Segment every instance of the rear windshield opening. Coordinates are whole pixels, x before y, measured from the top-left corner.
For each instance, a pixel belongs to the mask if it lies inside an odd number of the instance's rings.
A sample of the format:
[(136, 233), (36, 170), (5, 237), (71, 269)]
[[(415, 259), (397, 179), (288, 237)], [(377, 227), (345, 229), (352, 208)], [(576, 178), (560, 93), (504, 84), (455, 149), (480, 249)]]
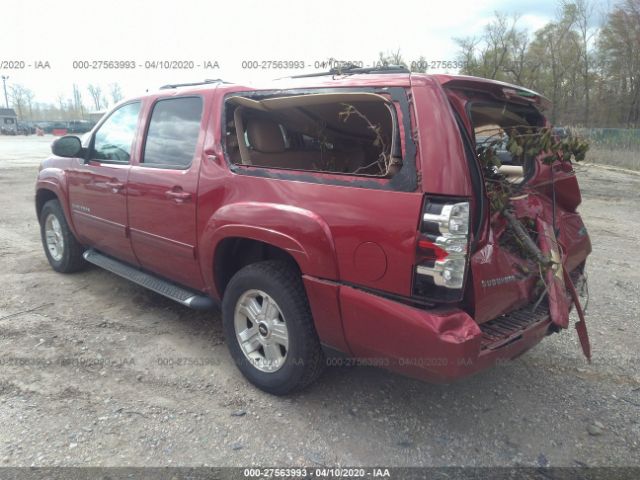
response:
[(281, 97), (255, 97), (233, 96), (226, 100), (226, 152), (234, 164), (273, 168), (325, 172), (344, 174), (391, 177), (397, 172), (402, 164), (397, 132), (397, 124), (393, 104), (380, 95), (367, 93), (338, 93), (334, 94), (312, 94)]
[(534, 107), (504, 103), (486, 103), (472, 103), (470, 110), (471, 118), (474, 128), (477, 150), (493, 142), (496, 153), (502, 165), (524, 166), (514, 160), (511, 154), (506, 148), (509, 138), (509, 133), (514, 129), (523, 134), (528, 128), (544, 126), (544, 119)]

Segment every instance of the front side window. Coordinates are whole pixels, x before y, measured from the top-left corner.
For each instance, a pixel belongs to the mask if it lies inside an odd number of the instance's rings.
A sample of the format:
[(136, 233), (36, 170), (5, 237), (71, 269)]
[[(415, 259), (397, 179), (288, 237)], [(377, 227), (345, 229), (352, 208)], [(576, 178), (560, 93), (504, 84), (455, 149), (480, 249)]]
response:
[(132, 145), (136, 133), (138, 116), (140, 109), (140, 102), (125, 105), (113, 112), (97, 131), (95, 137), (92, 158), (126, 163), (130, 161)]
[(158, 101), (154, 107), (148, 129), (142, 163), (151, 165), (184, 168), (190, 165), (195, 153), (200, 130), (202, 111), (202, 99), (198, 97), (185, 97)]

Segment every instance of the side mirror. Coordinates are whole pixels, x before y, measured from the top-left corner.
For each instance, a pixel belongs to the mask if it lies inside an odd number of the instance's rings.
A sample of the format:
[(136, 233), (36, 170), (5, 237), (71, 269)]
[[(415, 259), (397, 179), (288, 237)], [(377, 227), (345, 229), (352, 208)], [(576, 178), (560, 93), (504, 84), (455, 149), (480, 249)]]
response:
[(57, 156), (63, 157), (74, 158), (80, 156), (82, 149), (82, 145), (81, 140), (76, 136), (69, 135), (58, 138), (54, 141), (51, 147), (52, 153)]

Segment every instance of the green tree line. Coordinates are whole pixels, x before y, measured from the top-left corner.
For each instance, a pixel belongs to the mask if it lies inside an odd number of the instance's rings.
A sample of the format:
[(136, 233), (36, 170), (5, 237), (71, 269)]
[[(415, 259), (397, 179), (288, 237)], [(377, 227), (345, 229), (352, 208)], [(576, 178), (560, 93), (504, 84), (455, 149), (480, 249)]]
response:
[[(459, 73), (503, 81), (526, 87), (541, 93), (554, 103), (548, 115), (554, 124), (590, 127), (617, 127), (640, 128), (640, 0), (624, 0), (605, 13), (598, 25), (595, 5), (588, 0), (561, 1), (556, 19), (534, 32), (519, 26), (519, 18), (498, 11), (479, 36), (454, 39), (459, 47), (458, 58), (464, 66)], [(379, 54), (379, 63), (408, 66), (399, 50)]]
[(604, 16), (601, 25), (596, 25), (595, 5), (586, 0), (562, 1), (556, 18), (534, 33), (518, 27), (518, 19), (498, 12), (479, 37), (457, 39), (460, 57), (466, 65), (461, 73), (514, 83), (540, 92), (554, 102), (549, 117), (553, 123), (597, 127), (638, 127), (640, 123), (640, 0), (626, 0), (613, 6)]

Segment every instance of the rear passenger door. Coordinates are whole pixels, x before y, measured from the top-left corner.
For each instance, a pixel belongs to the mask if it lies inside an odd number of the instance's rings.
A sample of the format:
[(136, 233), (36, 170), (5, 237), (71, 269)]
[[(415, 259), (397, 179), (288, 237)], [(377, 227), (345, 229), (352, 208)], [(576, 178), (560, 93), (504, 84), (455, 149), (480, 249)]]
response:
[(130, 236), (134, 252), (142, 267), (159, 275), (196, 289), (202, 288), (202, 277), (197, 259), (196, 206), (200, 158), (205, 127), (203, 119), (204, 102), (201, 96), (158, 98), (153, 104), (147, 117), (146, 129), (139, 161), (131, 167), (128, 184), (128, 205)]

